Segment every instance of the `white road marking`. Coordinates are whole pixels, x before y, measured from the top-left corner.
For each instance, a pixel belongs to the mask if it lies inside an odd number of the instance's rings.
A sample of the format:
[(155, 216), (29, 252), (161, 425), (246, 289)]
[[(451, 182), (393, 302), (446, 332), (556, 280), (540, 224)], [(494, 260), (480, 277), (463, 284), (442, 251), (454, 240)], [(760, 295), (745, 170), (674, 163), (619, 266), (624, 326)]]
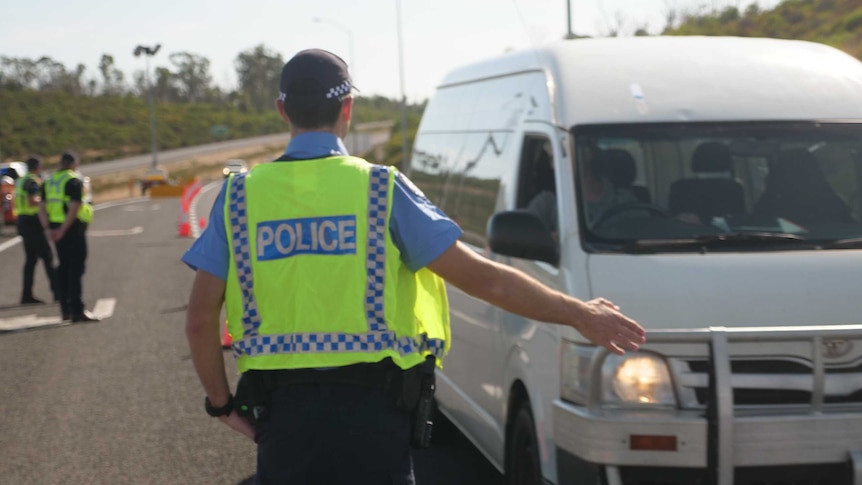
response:
[(203, 193), (215, 188), (219, 188), (225, 183), (222, 181), (215, 181), (203, 187), (197, 195), (191, 202), (189, 209), (189, 219), (192, 237), (196, 239), (200, 236), (201, 230), (197, 215), (197, 203)]
[[(107, 202), (100, 204), (94, 205), (94, 210), (98, 210), (111, 207), (127, 205), (146, 201), (147, 199), (136, 198), (138, 199), (134, 199), (117, 201)], [(0, 252), (1, 252), (20, 243), (22, 240), (20, 236), (15, 236), (15, 237), (0, 244)]]
[(95, 237), (118, 236), (123, 236), (130, 235), (141, 234), (144, 230), (142, 226), (136, 226), (130, 229), (102, 230), (91, 230), (87, 231), (88, 236)]
[(161, 209), (160, 204), (155, 203), (148, 206), (140, 205), (135, 205), (123, 207), (121, 210), (127, 212), (143, 212), (148, 210), (153, 211), (157, 211)]
[(101, 298), (97, 300), (92, 312), (93, 313), (100, 318), (104, 319), (108, 318), (113, 315), (116, 304), (116, 298)]
[[(30, 314), (7, 318), (0, 318), (0, 332), (5, 332), (35, 328), (53, 326), (61, 326), (73, 324), (69, 321), (62, 321), (60, 315), (46, 316), (39, 316), (36, 314)], [(112, 316), (116, 305), (116, 298), (99, 298), (92, 311), (93, 314), (104, 320)]]
[(0, 252), (1, 252), (20, 243), (22, 239), (20, 236), (16, 236), (6, 241), (1, 244), (0, 245)]
[(39, 317), (34, 314), (5, 319), (0, 319), (0, 332), (7, 331), (13, 331), (32, 328), (68, 324), (72, 322), (63, 322), (59, 316)]

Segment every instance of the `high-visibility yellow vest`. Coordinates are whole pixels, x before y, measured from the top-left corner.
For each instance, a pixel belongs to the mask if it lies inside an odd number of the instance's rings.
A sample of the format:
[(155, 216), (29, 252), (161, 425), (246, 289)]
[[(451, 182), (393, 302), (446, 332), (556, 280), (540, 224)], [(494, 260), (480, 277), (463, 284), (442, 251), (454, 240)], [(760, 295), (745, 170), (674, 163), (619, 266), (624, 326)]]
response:
[(30, 216), (37, 215), (39, 211), (39, 205), (31, 206), (29, 204), (29, 195), (25, 190), (25, 186), (30, 180), (34, 180), (41, 185), (41, 179), (33, 174), (28, 173), (16, 181), (15, 198), (16, 196), (16, 211), (19, 216)]
[[(65, 193), (65, 187), (69, 180), (80, 177), (72, 169), (64, 169), (54, 173), (45, 183), (46, 209), (50, 223), (61, 223), (65, 220), (66, 214), (66, 209), (71, 200)], [(77, 219), (84, 223), (90, 223), (93, 218), (93, 209), (92, 205), (86, 202), (82, 202), (77, 215)]]
[(333, 367), (391, 358), (400, 368), (407, 369), (424, 361), (426, 355), (435, 355), (440, 366), (449, 344), (449, 315), (445, 284), (439, 276), (424, 268), (414, 273), (404, 265), (390, 235), (389, 226), (395, 170), (352, 157), (335, 157), (313, 160), (260, 164), (245, 174), (230, 176), (224, 206), (227, 238), (231, 250), (225, 297), (228, 328), (240, 372), (252, 369), (262, 370)]

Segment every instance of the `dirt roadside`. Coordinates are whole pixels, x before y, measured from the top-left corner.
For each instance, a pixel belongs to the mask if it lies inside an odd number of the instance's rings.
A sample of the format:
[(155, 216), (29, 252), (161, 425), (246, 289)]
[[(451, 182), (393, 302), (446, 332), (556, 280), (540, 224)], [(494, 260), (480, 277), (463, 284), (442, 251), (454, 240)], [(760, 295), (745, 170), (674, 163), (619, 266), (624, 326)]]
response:
[[(195, 178), (199, 178), (203, 182), (220, 179), (225, 162), (230, 159), (244, 159), (250, 168), (259, 163), (267, 162), (279, 157), (285, 148), (281, 145), (266, 145), (250, 148), (231, 150), (203, 156), (191, 157), (185, 160), (173, 162), (166, 166), (171, 178), (182, 184)], [(94, 204), (141, 196), (141, 189), (138, 181), (150, 167), (91, 177), (90, 181)]]

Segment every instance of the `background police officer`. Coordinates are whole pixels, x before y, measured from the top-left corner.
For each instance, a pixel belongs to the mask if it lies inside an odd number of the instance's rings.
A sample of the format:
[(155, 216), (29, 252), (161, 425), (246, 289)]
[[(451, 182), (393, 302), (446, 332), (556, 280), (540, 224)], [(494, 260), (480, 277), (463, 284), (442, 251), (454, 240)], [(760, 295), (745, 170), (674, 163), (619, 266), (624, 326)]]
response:
[[(412, 484), (411, 429), (409, 384), (429, 355), (440, 362), (448, 346), (448, 307), (442, 277), (467, 293), (525, 317), (574, 327), (591, 341), (619, 354), (644, 342), (644, 330), (605, 299), (583, 302), (548, 288), (523, 273), (481, 257), (457, 240), (463, 232), (399, 172), (348, 156), (341, 139), (347, 134), (352, 112), (351, 83), (344, 60), (328, 52), (314, 49), (300, 52), (283, 66), (277, 108), (293, 135), (283, 156), (274, 162), (256, 166), (248, 174), (229, 178), (215, 203), (207, 229), (182, 258), (196, 272), (188, 308), (186, 331), (195, 368), (206, 392), (205, 411), (258, 443), (257, 483), (323, 484)], [(221, 307), (224, 302), (241, 380), (264, 381), (266, 418), (249, 422), (237, 413), (226, 377), (219, 336)], [(403, 384), (392, 392), (392, 381)]]
[(31, 157), (26, 162), (28, 172), (17, 180), (15, 191), (17, 215), (17, 231), (22, 238), (25, 255), (25, 261), (23, 269), (23, 282), (21, 304), (45, 303), (33, 295), (34, 273), (38, 259), (42, 260), (55, 301), (59, 300), (56, 282), (56, 273), (53, 264), (53, 253), (39, 218), (39, 206), (41, 199), (41, 190), (42, 182), (40, 174), (42, 167), (41, 159), (37, 157)]
[(87, 254), (86, 230), (88, 225), (92, 220), (93, 208), (87, 203), (83, 202), (84, 190), (83, 182), (76, 170), (79, 163), (77, 155), (71, 152), (65, 152), (60, 159), (60, 168), (43, 184), (40, 208), (40, 219), (44, 227), (49, 227), (48, 233), (55, 244), (59, 261), (57, 277), (62, 315), (63, 320), (78, 322), (96, 321), (100, 319), (86, 310), (82, 299), (82, 282)]

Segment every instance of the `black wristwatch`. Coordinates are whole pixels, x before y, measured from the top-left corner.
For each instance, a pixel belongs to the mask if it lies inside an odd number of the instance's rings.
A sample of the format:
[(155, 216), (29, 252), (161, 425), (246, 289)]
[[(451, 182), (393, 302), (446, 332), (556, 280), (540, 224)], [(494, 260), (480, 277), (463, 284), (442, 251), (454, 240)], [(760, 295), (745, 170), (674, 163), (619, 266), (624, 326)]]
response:
[(232, 413), (233, 409), (233, 398), (232, 394), (229, 394), (228, 399), (225, 405), (221, 407), (217, 408), (213, 407), (208, 397), (209, 396), (205, 397), (205, 410), (208, 415), (213, 417), (228, 416)]

